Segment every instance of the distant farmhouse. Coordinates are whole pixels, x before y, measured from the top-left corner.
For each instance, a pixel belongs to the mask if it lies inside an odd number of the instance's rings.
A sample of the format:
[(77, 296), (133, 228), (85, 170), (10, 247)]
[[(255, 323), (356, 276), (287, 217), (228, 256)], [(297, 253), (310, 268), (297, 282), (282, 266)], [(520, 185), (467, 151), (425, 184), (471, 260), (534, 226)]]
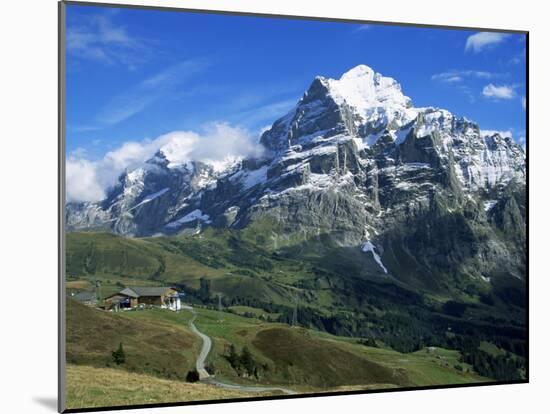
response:
[(88, 306), (97, 306), (98, 304), (98, 298), (96, 292), (87, 291), (83, 291), (72, 295), (72, 298), (77, 301), (82, 303)]
[(181, 296), (184, 295), (171, 287), (127, 287), (122, 290), (105, 298), (105, 309), (115, 311), (140, 307), (143, 306), (157, 306), (161, 308), (177, 311), (181, 310)]

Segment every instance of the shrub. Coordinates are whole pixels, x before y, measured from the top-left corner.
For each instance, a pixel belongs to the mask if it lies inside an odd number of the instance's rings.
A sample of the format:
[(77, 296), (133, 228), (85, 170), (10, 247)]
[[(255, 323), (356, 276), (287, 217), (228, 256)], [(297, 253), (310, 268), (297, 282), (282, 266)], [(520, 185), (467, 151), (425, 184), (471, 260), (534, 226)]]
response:
[(199, 375), (198, 371), (195, 369), (190, 371), (189, 371), (186, 376), (186, 381), (191, 383), (198, 382), (200, 378)]
[(215, 366), (213, 362), (209, 362), (205, 365), (205, 369), (210, 375), (214, 375), (215, 373)]
[(378, 346), (374, 338), (367, 337), (358, 341), (358, 343), (369, 347), (378, 347)]

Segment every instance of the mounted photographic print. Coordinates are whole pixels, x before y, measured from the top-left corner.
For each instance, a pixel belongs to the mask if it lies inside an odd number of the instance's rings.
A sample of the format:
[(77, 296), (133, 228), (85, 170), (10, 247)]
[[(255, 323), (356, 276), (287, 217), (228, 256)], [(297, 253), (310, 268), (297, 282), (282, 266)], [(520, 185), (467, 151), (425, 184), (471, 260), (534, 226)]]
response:
[(61, 2), (60, 15), (60, 411), (67, 412), (449, 387), (528, 382), (527, 166), (528, 32), (464, 28), (73, 2)]

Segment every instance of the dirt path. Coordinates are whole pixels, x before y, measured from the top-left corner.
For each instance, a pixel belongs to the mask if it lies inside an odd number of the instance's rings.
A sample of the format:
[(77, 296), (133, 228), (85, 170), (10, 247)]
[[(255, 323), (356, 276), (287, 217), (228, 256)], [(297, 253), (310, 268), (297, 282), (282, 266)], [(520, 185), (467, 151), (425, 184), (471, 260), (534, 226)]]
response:
[(197, 316), (194, 310), (191, 309), (193, 316), (189, 323), (189, 326), (192, 331), (202, 339), (202, 346), (198, 357), (196, 361), (196, 369), (199, 374), (199, 378), (201, 381), (206, 379), (210, 377), (208, 373), (205, 368), (205, 361), (211, 349), (212, 343), (211, 339), (209, 337), (198, 330), (195, 325), (194, 322)]
[(193, 315), (192, 319), (189, 322), (189, 326), (193, 333), (194, 333), (202, 339), (202, 347), (196, 361), (196, 370), (198, 371), (200, 380), (206, 383), (219, 387), (227, 389), (248, 392), (263, 392), (278, 391), (289, 395), (296, 394), (296, 392), (292, 390), (280, 387), (245, 386), (245, 385), (234, 384), (217, 380), (206, 371), (205, 364), (206, 359), (212, 347), (212, 339), (205, 334), (199, 331), (194, 323), (197, 317), (195, 310), (191, 307), (184, 307), (183, 310), (189, 310)]

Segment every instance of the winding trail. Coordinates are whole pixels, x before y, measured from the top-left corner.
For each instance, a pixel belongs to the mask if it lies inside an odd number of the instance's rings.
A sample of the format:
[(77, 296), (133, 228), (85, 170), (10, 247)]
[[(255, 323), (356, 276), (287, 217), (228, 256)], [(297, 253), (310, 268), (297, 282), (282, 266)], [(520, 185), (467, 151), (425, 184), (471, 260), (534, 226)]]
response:
[(181, 308), (184, 310), (189, 310), (193, 316), (189, 322), (189, 326), (193, 333), (194, 333), (202, 339), (202, 347), (196, 361), (196, 369), (199, 374), (200, 381), (219, 387), (227, 389), (248, 392), (260, 392), (279, 391), (290, 396), (297, 393), (292, 390), (280, 387), (273, 387), (251, 386), (242, 385), (219, 381), (208, 373), (205, 368), (205, 361), (212, 347), (212, 339), (205, 334), (199, 331), (194, 323), (197, 317), (195, 310), (189, 306)]
[(197, 316), (196, 312), (191, 307), (191, 311), (193, 315), (192, 319), (189, 322), (189, 326), (192, 331), (202, 339), (202, 346), (198, 357), (196, 361), (196, 369), (199, 374), (199, 378), (201, 381), (206, 379), (210, 377), (209, 373), (205, 370), (205, 361), (211, 349), (212, 345), (211, 338), (206, 335), (198, 330), (193, 322), (196, 320)]

